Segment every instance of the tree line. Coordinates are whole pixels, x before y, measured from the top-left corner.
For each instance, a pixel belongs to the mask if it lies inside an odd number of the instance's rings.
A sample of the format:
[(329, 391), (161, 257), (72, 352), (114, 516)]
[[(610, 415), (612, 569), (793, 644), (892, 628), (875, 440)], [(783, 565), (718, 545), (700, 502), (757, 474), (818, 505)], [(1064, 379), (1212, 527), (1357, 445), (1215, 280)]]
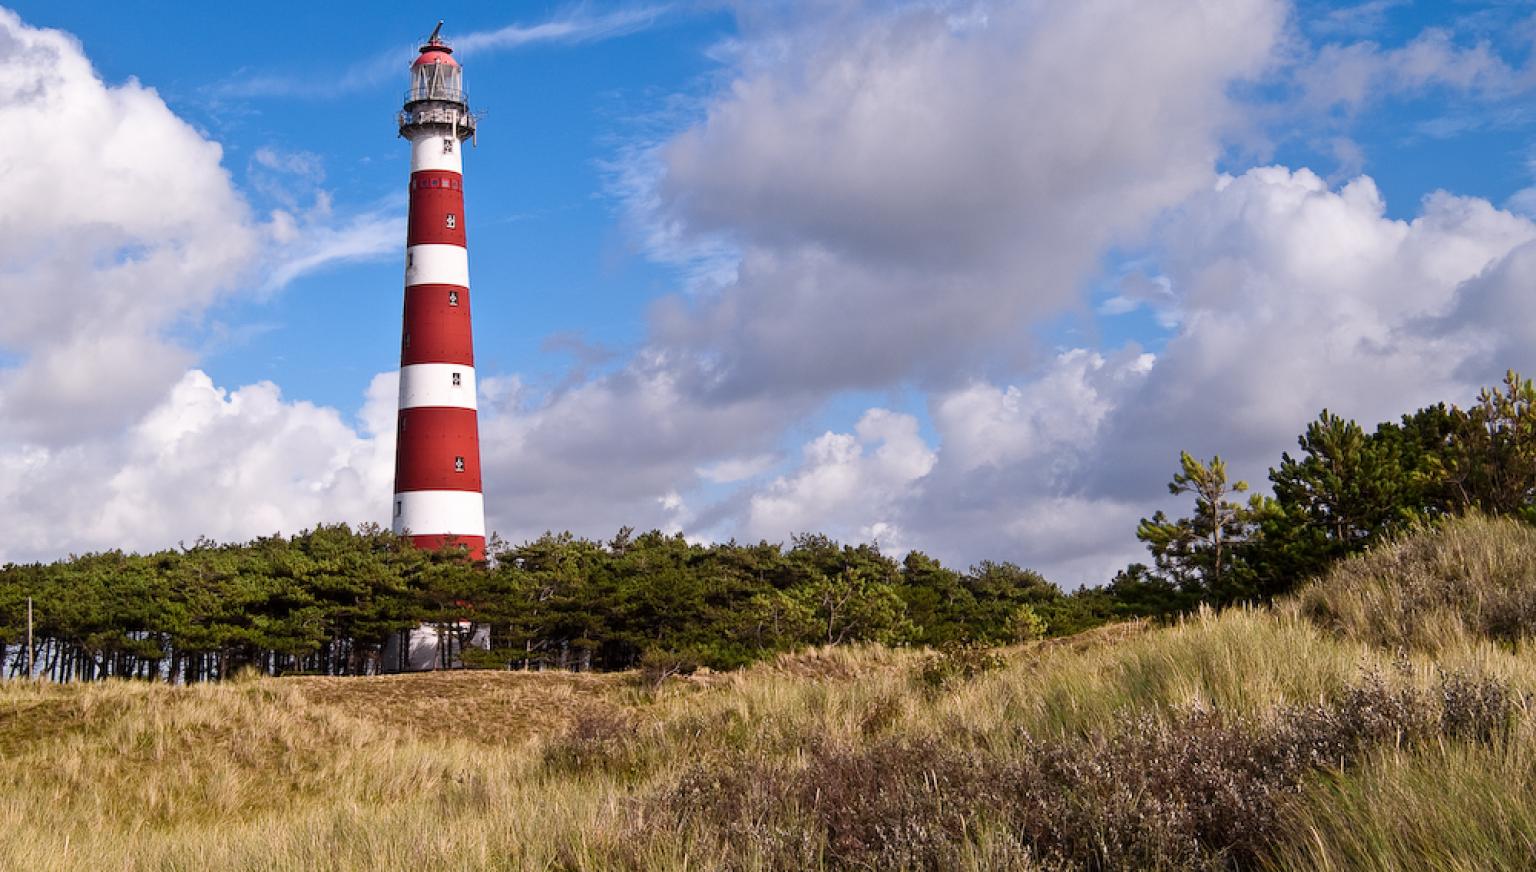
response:
[(1368, 430), (1325, 409), (1298, 438), (1298, 452), (1282, 454), (1279, 464), (1268, 471), (1273, 496), (1245, 495), (1248, 483), (1231, 480), (1219, 455), (1206, 462), (1183, 454), (1169, 491), (1194, 497), (1193, 513), (1177, 520), (1160, 513), (1141, 521), (1136, 535), (1148, 545), (1152, 564), (1135, 564), (1120, 573), (1104, 591), (1155, 614), (1179, 613), (1203, 602), (1218, 606), (1240, 601), (1266, 601), (1321, 573), (1331, 563), (1418, 525), (1471, 511), (1536, 521), (1536, 386), (1511, 370), (1498, 388), (1484, 388), (1467, 409), (1435, 403)]
[[(1073, 633), (1114, 619), (1173, 616), (1204, 604), (1263, 601), (1287, 592), (1331, 563), (1418, 523), (1472, 510), (1536, 520), (1536, 387), (1510, 372), (1501, 388), (1484, 390), (1467, 410), (1438, 403), (1367, 430), (1324, 410), (1268, 473), (1273, 496), (1246, 495), (1247, 483), (1231, 480), (1220, 456), (1204, 462), (1185, 453), (1168, 488), (1195, 503), (1188, 517), (1142, 519), (1137, 531), (1152, 559), (1128, 567), (1107, 584), (1066, 593), (1038, 573), (1007, 562), (984, 561), (962, 572), (918, 551), (897, 559), (870, 545), (846, 545), (809, 533), (786, 544), (690, 543), (680, 535), (622, 530), (608, 542), (553, 533), (517, 546), (493, 540), (488, 561), (474, 565), (457, 549), (426, 553), (378, 526), (322, 526), (294, 535), (223, 544), (207, 541), (145, 555), (114, 551), (0, 568), (0, 673), (13, 677), (31, 672), (60, 681), (123, 677), (185, 682), (220, 679), (246, 668), (270, 674), (352, 675), (380, 672), (389, 640), (425, 622), (458, 639), (466, 666), (623, 670), (647, 661), (729, 668), (800, 646), (865, 641), (911, 646), (988, 645)], [(26, 601), (32, 599), (37, 617), (30, 657), (26, 641)], [(489, 629), (488, 650), (464, 646), (477, 627)]]
[[(109, 552), (0, 568), (0, 667), (11, 677), (26, 673), (26, 598), (35, 604), (35, 673), (57, 680), (88, 680), (113, 676), (188, 682), (224, 678), (243, 668), (270, 674), (369, 674), (381, 671), (389, 638), (425, 623), (455, 635), (469, 665), (608, 670), (634, 667), (646, 656), (720, 668), (737, 666), (782, 650), (815, 644), (874, 641), (897, 645), (938, 645), (963, 640), (997, 644), (1092, 623), (1061, 590), (1038, 574), (1009, 563), (984, 562), (960, 573), (917, 551), (898, 561), (869, 545), (846, 546), (819, 535), (798, 536), (789, 544), (696, 544), (679, 536), (623, 530), (607, 543), (553, 533), (516, 547), (494, 541), (489, 562), (472, 565), (460, 551), (423, 552), (385, 529), (339, 525), (234, 544), (208, 542), (146, 555)], [(490, 628), (490, 650), (464, 648), (474, 628)]]

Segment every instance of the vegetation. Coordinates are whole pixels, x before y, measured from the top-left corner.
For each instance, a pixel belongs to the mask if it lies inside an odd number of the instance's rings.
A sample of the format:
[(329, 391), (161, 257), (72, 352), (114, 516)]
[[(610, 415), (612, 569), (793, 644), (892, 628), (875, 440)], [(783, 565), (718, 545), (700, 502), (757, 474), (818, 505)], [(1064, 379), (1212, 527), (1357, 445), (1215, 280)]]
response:
[(900, 563), (869, 546), (843, 546), (819, 536), (798, 536), (788, 549), (767, 543), (702, 545), (654, 532), (634, 537), (626, 529), (608, 544), (554, 534), (517, 547), (498, 545), (491, 566), (472, 566), (458, 551), (424, 554), (385, 530), (328, 526), (287, 538), (275, 536), (233, 546), (210, 543), (143, 556), (114, 552), (0, 569), (0, 666), (12, 677), (26, 673), (25, 599), (35, 599), (37, 673), (56, 680), (132, 677), (187, 682), (227, 677), (244, 668), (268, 674), (377, 674), (388, 637), (426, 621), (448, 632), (467, 632), (470, 622), (491, 627), (491, 651), (473, 652), (475, 665), (609, 670), (671, 662), (686, 671), (697, 666), (728, 668), (808, 645), (877, 641), (894, 645), (939, 645), (961, 641), (996, 645), (1075, 629), (1099, 619), (1038, 574), (1011, 564), (984, 562), (961, 574), (916, 551)]
[[(0, 869), (408, 869), (426, 864), (468, 869), (1413, 869), (1522, 868), (1533, 832), (1536, 665), (1525, 646), (1535, 628), (1472, 621), (1433, 647), (1405, 646), (1318, 604), (1411, 579), (1441, 581), (1492, 602), (1530, 551), (1529, 532), (1517, 523), (1471, 517), (1389, 541), (1277, 605), (1200, 611), (1163, 627), (1143, 621), (988, 651), (957, 644), (937, 653), (849, 643), (778, 655), (743, 670), (686, 674), (457, 671), (408, 676), (264, 678), (186, 685), (117, 680), (55, 684), (14, 680), (0, 685)], [(1403, 610), (1404, 638), (1427, 638), (1450, 619), (1434, 611)]]
[[(1169, 491), (1194, 500), (1189, 517), (1153, 516), (1138, 527), (1152, 560), (1072, 595), (1015, 564), (983, 562), (962, 574), (916, 551), (902, 559), (808, 535), (783, 545), (692, 545), (680, 537), (625, 530), (606, 544), (557, 534), (515, 547), (496, 542), (489, 563), (474, 565), (458, 550), (422, 554), (380, 529), (333, 527), (227, 546), (209, 542), (142, 557), (115, 552), (0, 569), (0, 669), (24, 673), (23, 602), (38, 603), (39, 675), (73, 683), (0, 682), (0, 869), (414, 869), (428, 863), (473, 869), (1526, 869), (1536, 833), (1536, 660), (1536, 388), (1513, 374), (1469, 410), (1434, 405), (1371, 431), (1324, 411), (1269, 474), (1274, 496), (1248, 495), (1220, 460), (1183, 455)], [(379, 672), (386, 639), (425, 620), (450, 633), (489, 626), (492, 645), (472, 664), (520, 669), (341, 678)]]
[[(1325, 410), (1269, 474), (1274, 496), (1249, 495), (1247, 482), (1230, 480), (1224, 461), (1183, 455), (1168, 490), (1194, 499), (1192, 515), (1172, 520), (1160, 512), (1137, 527), (1153, 562), (1130, 566), (1107, 585), (1066, 593), (1031, 569), (986, 560), (962, 573), (916, 551), (897, 561), (872, 546), (845, 546), (818, 535), (797, 535), (788, 547), (770, 543), (697, 545), (677, 536), (622, 530), (607, 543), (551, 533), (517, 547), (494, 541), (489, 564), (472, 565), (458, 549), (426, 554), (379, 528), (334, 526), (239, 544), (208, 543), (143, 556), (112, 552), (0, 569), (0, 672), (13, 677), (26, 673), (25, 601), (33, 598), (40, 618), (34, 673), (58, 680), (131, 677), (195, 683), (252, 668), (264, 674), (354, 675), (380, 673), (389, 638), (424, 621), (463, 638), (441, 650), (459, 650), (476, 627), (489, 628), (490, 649), (465, 655), (473, 666), (615, 670), (640, 667), (660, 678), (698, 668), (732, 668), (809, 646), (867, 642), (933, 648), (1004, 644), (1073, 633), (1117, 619), (1177, 617), (1200, 607), (1272, 601), (1347, 558), (1420, 525), (1469, 513), (1536, 521), (1536, 386), (1511, 372), (1500, 389), (1483, 391), (1468, 411), (1436, 404), (1370, 431)], [(1424, 595), (1465, 603), (1458, 589), (1367, 592), (1357, 584), (1354, 621), (1374, 620), (1390, 633), (1402, 611), (1428, 607)], [(1470, 621), (1521, 622), (1523, 590), (1517, 582), (1494, 603)], [(1351, 609), (1311, 599), (1314, 608)]]
[(1161, 513), (1142, 521), (1137, 534), (1148, 546), (1154, 565), (1132, 565), (1103, 589), (1079, 591), (1077, 597), (1102, 602), (1099, 613), (1179, 614), (1198, 606), (1267, 601), (1288, 593), (1348, 557), (1424, 524), (1471, 513), (1536, 521), (1536, 385), (1511, 371), (1500, 389), (1483, 390), (1470, 410), (1434, 404), (1367, 432), (1360, 425), (1324, 410), (1298, 439), (1299, 455), (1282, 454), (1279, 465), (1268, 471), (1273, 497), (1253, 495), (1244, 503), (1233, 498), (1247, 490), (1246, 482), (1230, 482), (1220, 456), (1204, 462), (1185, 454), (1169, 488), (1172, 493), (1195, 495), (1193, 515), (1172, 521)]

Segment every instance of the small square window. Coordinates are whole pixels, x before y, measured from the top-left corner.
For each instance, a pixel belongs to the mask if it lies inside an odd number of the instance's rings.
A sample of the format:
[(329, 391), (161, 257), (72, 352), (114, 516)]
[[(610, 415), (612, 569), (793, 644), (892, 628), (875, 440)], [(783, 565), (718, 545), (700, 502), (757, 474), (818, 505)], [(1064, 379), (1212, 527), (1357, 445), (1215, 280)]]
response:
[(446, 154), (453, 153), (454, 149), (454, 140), (451, 138), (443, 138), (443, 153)]
[(445, 224), (448, 229), (454, 229), (456, 226), (456, 215), (453, 213), (447, 213), (445, 219)]
[(465, 470), (465, 459), (461, 456), (456, 456), (454, 462), (454, 468), (456, 473), (463, 473)]
[(430, 180), (431, 187), (436, 188), (441, 187), (441, 179), (434, 178)]
[(462, 386), (462, 380), (461, 373), (457, 372), (452, 372), (452, 384), (454, 387), (458, 387)]
[(448, 293), (448, 304), (452, 307), (457, 307), (459, 304), (459, 293), (455, 290), (450, 290)]

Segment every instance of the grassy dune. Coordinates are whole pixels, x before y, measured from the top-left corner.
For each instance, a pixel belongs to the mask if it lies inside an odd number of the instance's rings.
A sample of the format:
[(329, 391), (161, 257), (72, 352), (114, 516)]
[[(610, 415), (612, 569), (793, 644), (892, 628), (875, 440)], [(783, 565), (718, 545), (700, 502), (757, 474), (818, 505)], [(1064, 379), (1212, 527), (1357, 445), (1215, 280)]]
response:
[(634, 676), (468, 672), (379, 678), (258, 680), (181, 688), (115, 682), (61, 686), (6, 682), (0, 694), (0, 869), (477, 869), (1060, 868), (1525, 869), (1536, 847), (1536, 722), (1525, 697), (1536, 690), (1536, 663), (1507, 618), (1536, 576), (1527, 529), (1473, 519), (1349, 562), (1291, 603), (1194, 617), (1170, 628), (1131, 624), (998, 652), (927, 653), (874, 648), (809, 651), (737, 673), (702, 675), (652, 688)]

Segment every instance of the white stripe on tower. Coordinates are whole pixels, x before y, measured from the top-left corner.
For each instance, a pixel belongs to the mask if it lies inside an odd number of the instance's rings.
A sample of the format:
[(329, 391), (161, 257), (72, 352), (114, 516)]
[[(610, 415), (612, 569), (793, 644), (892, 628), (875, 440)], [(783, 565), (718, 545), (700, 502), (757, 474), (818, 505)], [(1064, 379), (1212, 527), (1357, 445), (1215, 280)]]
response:
[(464, 246), (448, 244), (418, 244), (407, 246), (407, 263), (405, 273), (405, 285), (434, 284), (454, 285), (467, 288), (469, 284), (467, 250)]
[(418, 135), (413, 134), (411, 138), (412, 152), (411, 171), (433, 170), (444, 171), (462, 174), (462, 151), (457, 147), (445, 153), (441, 147), (441, 132), (423, 131)]
[(417, 546), (435, 548), (454, 538), (476, 558), (483, 557), (485, 530), (478, 441), (476, 381), (473, 359), (467, 248), (464, 236), (462, 146), (473, 135), (476, 122), (462, 88), (462, 70), (435, 32), (412, 67), (412, 82), (400, 120), (400, 134), (411, 142), (411, 176), (406, 257), (393, 529), (409, 534)]
[(419, 523), (433, 525), (420, 528), (411, 527), (412, 535), (457, 535), (461, 536), (484, 535), (484, 515), (483, 498), (480, 493), (465, 491), (429, 491), (406, 492), (396, 495), (396, 500), (403, 503), (402, 509), (413, 518), (421, 519)]
[(400, 372), (399, 409), (406, 409), (420, 407), (447, 407), (473, 410), (477, 408), (474, 367), (460, 364), (424, 363), (403, 366)]

